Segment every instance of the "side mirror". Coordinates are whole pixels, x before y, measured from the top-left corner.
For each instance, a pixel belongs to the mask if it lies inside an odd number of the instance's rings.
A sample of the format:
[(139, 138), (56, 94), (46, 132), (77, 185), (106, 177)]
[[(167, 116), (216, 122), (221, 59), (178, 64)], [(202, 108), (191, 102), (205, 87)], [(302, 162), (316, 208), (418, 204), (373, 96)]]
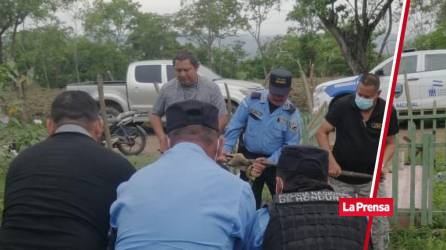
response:
[(384, 76), (384, 70), (382, 69), (377, 70), (375, 73), (377, 76)]

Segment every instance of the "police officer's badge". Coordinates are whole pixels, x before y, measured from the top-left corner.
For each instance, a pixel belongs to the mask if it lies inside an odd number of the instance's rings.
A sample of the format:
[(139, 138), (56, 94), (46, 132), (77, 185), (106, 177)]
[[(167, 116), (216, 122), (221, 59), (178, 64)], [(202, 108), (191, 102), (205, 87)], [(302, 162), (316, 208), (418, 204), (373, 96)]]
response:
[(293, 132), (297, 132), (299, 128), (298, 123), (297, 121), (290, 121), (289, 124), (289, 129)]
[(255, 119), (256, 120), (260, 120), (261, 116), (262, 116), (262, 112), (255, 109), (251, 108), (249, 111), (251, 117)]
[(274, 83), (278, 85), (286, 85), (287, 83), (287, 79), (282, 77), (276, 76), (275, 80), (274, 78)]
[(280, 124), (287, 124), (287, 119), (285, 117), (281, 116), (280, 115), (277, 119), (277, 122)]

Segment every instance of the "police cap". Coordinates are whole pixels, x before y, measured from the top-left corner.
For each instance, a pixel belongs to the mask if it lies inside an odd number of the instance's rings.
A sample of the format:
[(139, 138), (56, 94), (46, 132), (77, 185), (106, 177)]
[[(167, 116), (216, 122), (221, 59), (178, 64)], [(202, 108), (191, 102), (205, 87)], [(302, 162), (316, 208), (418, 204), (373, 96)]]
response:
[(296, 175), (305, 176), (311, 179), (326, 180), (328, 175), (328, 152), (319, 148), (312, 146), (300, 145), (298, 146), (285, 146), (282, 150), (281, 155), (278, 162), (277, 173), (280, 176), (287, 177), (285, 176), (291, 175), (295, 176)]
[(284, 69), (280, 68), (271, 71), (269, 79), (269, 91), (271, 94), (278, 95), (286, 95), (288, 94), (290, 89), (291, 89), (292, 78), (292, 74), (288, 71)]
[(188, 100), (186, 101), (178, 102), (168, 107), (166, 111), (166, 129), (168, 133), (176, 129), (182, 128), (191, 125), (201, 125), (218, 131), (218, 109), (214, 106), (210, 104), (195, 100)]

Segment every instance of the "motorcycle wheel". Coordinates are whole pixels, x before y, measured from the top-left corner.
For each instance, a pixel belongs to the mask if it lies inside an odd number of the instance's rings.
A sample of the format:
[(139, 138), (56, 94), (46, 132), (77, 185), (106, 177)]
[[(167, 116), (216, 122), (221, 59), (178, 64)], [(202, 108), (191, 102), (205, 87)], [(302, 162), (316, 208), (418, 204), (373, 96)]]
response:
[(118, 148), (120, 152), (121, 152), (125, 155), (137, 155), (141, 153), (144, 149), (146, 145), (147, 136), (146, 133), (143, 128), (137, 125), (135, 126), (129, 126), (123, 127), (120, 129), (125, 129), (125, 133), (122, 132), (124, 131), (120, 131), (121, 136), (122, 135), (126, 134), (126, 140), (124, 141), (120, 141), (117, 145)]

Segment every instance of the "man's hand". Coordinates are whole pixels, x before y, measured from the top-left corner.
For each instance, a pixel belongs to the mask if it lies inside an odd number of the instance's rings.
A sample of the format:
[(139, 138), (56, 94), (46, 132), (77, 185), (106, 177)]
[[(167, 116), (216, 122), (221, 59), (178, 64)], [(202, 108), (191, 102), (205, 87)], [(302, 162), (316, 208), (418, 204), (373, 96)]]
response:
[(161, 154), (168, 150), (169, 147), (167, 137), (163, 137), (162, 139), (159, 139), (159, 142), (160, 146), (159, 151)]
[(256, 177), (254, 178), (258, 178), (263, 172), (266, 166), (259, 163), (253, 163), (251, 170), (251, 176)]
[(161, 119), (161, 117), (156, 114), (153, 114), (153, 113), (149, 115), (149, 120), (152, 128), (158, 140), (160, 146), (159, 151), (161, 153), (163, 153), (168, 150), (169, 147), (167, 137), (165, 133), (164, 134), (163, 125)]
[(267, 158), (263, 157), (258, 157), (260, 158), (256, 158), (255, 161), (255, 162), (266, 166), (268, 163), (268, 162)]
[(218, 163), (225, 164), (229, 161), (229, 157), (228, 156), (230, 153), (223, 149), (219, 155), (218, 154), (217, 161)]
[(250, 169), (251, 171), (250, 175), (256, 178), (260, 176), (262, 174), (266, 167), (266, 165), (261, 163), (257, 161), (257, 158), (252, 165)]
[(330, 161), (329, 164), (329, 175), (332, 177), (337, 177), (341, 175), (342, 170), (339, 164), (334, 160), (335, 161)]

